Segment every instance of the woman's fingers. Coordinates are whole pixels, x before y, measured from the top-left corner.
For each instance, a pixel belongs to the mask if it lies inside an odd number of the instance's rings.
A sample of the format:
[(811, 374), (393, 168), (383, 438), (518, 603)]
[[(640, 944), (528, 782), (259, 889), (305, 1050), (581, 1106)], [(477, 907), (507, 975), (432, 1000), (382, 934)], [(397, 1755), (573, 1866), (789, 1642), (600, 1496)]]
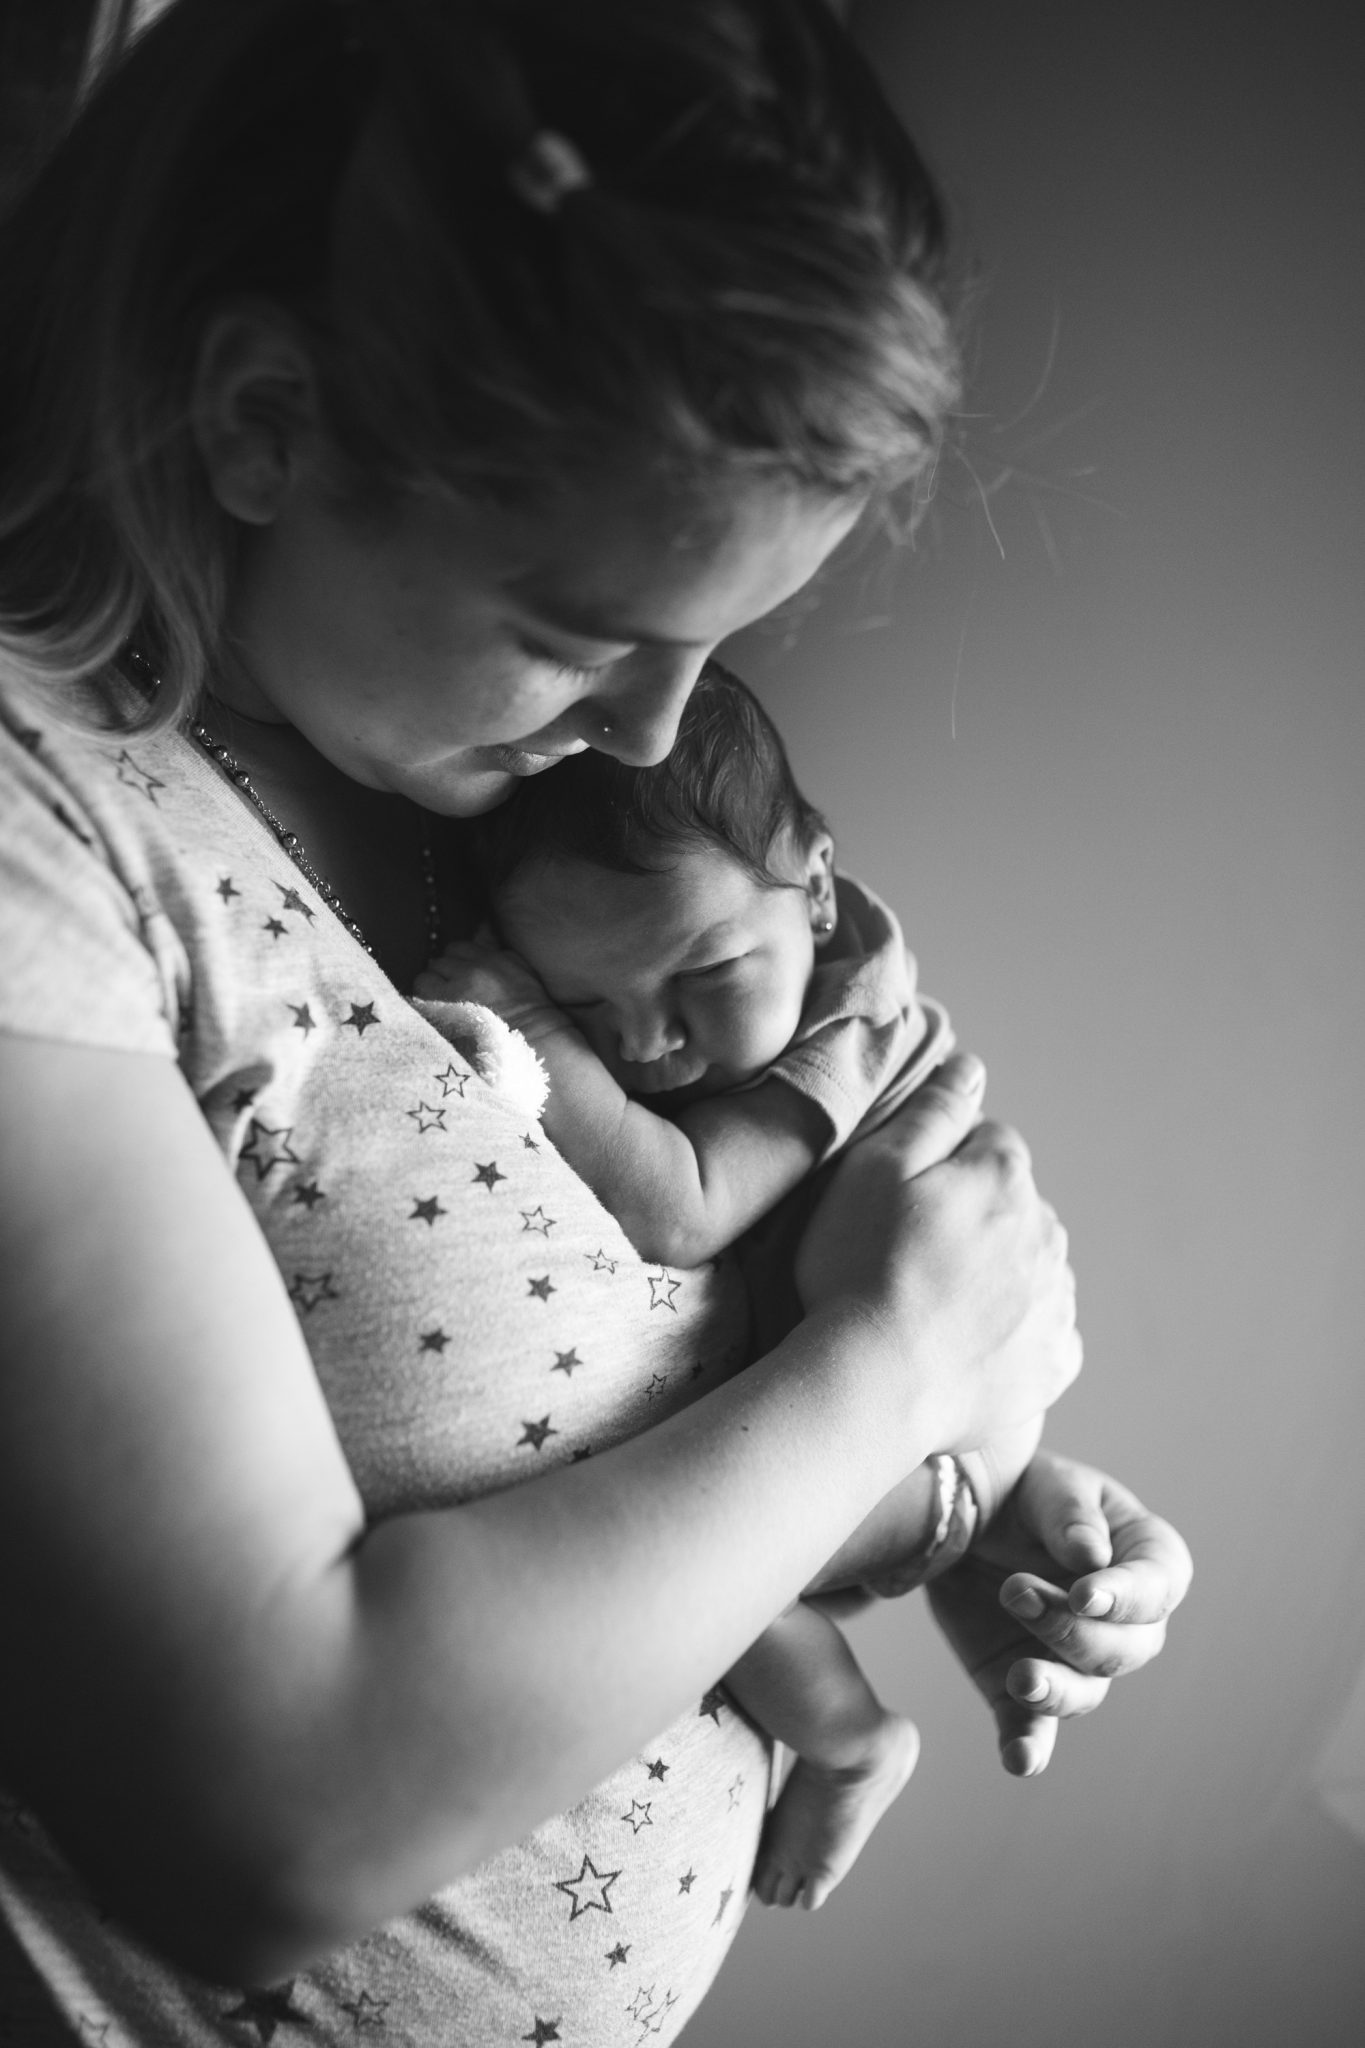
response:
[[(1016, 1572), (1006, 1579), (1000, 1590), (1000, 1603), (1038, 1639), (1063, 1660), (1073, 1674), (1107, 1680), (1138, 1670), (1162, 1649), (1165, 1638), (1165, 1620), (1128, 1621), (1093, 1619), (1075, 1611), (1071, 1595), (1032, 1572)], [(1089, 1697), (1084, 1688), (1076, 1690), (1075, 1698)], [(1089, 1711), (1088, 1707), (1072, 1707), (1068, 1711)]]
[(975, 1055), (957, 1052), (936, 1069), (868, 1143), (878, 1142), (893, 1147), (904, 1176), (911, 1178), (944, 1161), (958, 1150), (978, 1119), (986, 1077), (983, 1064)]
[(1045, 1451), (1034, 1460), (1021, 1489), (1021, 1503), (1028, 1526), (1050, 1556), (1073, 1578), (1068, 1604), (1075, 1615), (1129, 1624), (1161, 1621), (1185, 1598), (1194, 1569), (1187, 1545), (1170, 1523), (1148, 1510), (1132, 1491), (1106, 1473)]

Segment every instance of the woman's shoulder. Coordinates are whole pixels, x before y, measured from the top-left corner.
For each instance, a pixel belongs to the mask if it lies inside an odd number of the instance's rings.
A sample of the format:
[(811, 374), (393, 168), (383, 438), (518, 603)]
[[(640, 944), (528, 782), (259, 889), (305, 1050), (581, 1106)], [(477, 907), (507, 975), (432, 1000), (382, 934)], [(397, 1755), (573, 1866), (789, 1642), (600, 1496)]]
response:
[(149, 839), (144, 824), (173, 775), (163, 743), (129, 742), (107, 697), (92, 687), (49, 705), (32, 690), (0, 689), (0, 923), (8, 970), (0, 991), (0, 1029), (136, 1051), (172, 1052), (175, 970), (147, 940), (157, 893), (155, 844), (165, 836), (155, 825)]

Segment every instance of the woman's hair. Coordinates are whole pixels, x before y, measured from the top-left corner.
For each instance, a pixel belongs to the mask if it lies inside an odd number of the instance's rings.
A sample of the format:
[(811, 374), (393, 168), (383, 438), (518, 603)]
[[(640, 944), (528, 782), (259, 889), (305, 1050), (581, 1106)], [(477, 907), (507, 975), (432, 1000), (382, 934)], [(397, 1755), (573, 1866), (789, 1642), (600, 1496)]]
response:
[(379, 513), (409, 489), (534, 498), (626, 452), (683, 481), (757, 474), (837, 497), (884, 493), (925, 472), (956, 389), (955, 358), (940, 303), (941, 207), (918, 155), (823, 0), (175, 0), (108, 73), (0, 231), (0, 665), (58, 685), (94, 672), (134, 635), (164, 679), (147, 723), (171, 723), (201, 688), (220, 637), (238, 527), (216, 503), (192, 435), (191, 398), (205, 323), (224, 305), (245, 300), (277, 309), (308, 345), (346, 503)]
[(469, 825), (479, 874), (490, 904), (530, 864), (558, 859), (580, 861), (625, 874), (665, 872), (678, 855), (700, 847), (716, 847), (764, 888), (790, 887), (792, 857), (802, 858), (827, 823), (797, 787), (779, 732), (750, 690), (732, 673), (712, 660), (686, 704), (673, 747), (663, 763), (634, 768), (594, 749), (569, 757), (553, 769), (519, 784), (507, 801)]

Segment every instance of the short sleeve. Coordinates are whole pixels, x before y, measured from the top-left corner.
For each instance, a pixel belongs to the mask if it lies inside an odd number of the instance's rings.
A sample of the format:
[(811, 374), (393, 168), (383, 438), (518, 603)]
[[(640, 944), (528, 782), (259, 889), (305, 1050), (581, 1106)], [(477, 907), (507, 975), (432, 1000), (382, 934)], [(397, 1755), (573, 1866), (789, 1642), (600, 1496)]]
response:
[(117, 872), (105, 839), (82, 791), (81, 765), (97, 750), (77, 737), (52, 744), (45, 733), (6, 712), (0, 729), (0, 1030), (15, 1034), (175, 1057), (165, 971), (147, 937), (148, 911), (138, 903), (137, 891)]

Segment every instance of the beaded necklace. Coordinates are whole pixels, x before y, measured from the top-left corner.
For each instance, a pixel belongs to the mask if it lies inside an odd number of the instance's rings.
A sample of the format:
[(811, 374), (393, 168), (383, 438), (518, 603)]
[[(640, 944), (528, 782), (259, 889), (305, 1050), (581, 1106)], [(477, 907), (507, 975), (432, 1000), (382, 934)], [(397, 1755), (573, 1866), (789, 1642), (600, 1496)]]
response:
[[(306, 878), (334, 916), (372, 958), (376, 950), (331, 883), (316, 869), (298, 834), (277, 817), (256, 788), (250, 776), (230, 751), (201, 720), (190, 716), (183, 728), (254, 807), (286, 855)], [(438, 952), (443, 931), (435, 860), (428, 814), (418, 806), (419, 841), (428, 954)], [(155, 690), (159, 682), (148, 660), (137, 649), (127, 649), (125, 658), (134, 670), (139, 687)]]

